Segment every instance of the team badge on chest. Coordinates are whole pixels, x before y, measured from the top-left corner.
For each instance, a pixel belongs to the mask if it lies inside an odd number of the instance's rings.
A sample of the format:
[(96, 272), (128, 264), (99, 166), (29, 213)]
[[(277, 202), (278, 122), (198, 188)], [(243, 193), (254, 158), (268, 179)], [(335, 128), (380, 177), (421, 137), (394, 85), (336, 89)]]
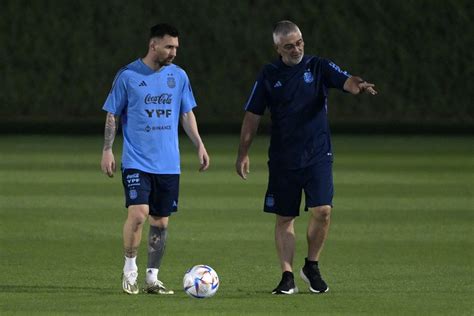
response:
[(305, 82), (308, 83), (312, 83), (314, 79), (314, 78), (312, 74), (308, 69), (307, 72), (306, 70), (303, 77)]
[(175, 88), (176, 84), (175, 79), (174, 77), (168, 77), (167, 80), (167, 84), (169, 88)]

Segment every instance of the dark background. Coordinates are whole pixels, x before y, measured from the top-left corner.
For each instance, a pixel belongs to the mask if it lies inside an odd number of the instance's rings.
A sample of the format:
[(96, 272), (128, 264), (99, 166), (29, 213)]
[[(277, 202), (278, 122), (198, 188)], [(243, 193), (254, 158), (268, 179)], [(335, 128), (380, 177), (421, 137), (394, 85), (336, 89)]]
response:
[(473, 91), (474, 1), (464, 0), (413, 0), (395, 1), (385, 0), (285, 1), (271, 0), (221, 1), (215, 0), (135, 1), (50, 1), (2, 0), (0, 14), (0, 131), (4, 133), (33, 132), (102, 133), (105, 114), (101, 109), (117, 70), (146, 53), (149, 27), (162, 21), (175, 25), (180, 30), (180, 47), (175, 62), (188, 72), (199, 107), (195, 110), (202, 132), (238, 132), (243, 113), (243, 108), (257, 74), (263, 65), (276, 57), (272, 44), (272, 26), (277, 21), (288, 18), (299, 25), (305, 40), (305, 52), (331, 59), (342, 68), (377, 85), (379, 96), (352, 96), (334, 91), (329, 102), (331, 123), (334, 131), (363, 132), (377, 131), (386, 132), (472, 133), (474, 129)]

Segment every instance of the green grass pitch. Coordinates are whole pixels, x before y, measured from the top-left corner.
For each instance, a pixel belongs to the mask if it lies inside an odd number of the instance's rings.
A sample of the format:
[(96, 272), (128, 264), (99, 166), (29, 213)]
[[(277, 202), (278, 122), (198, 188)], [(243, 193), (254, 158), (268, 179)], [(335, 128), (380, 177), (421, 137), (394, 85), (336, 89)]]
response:
[[(196, 154), (187, 138), (181, 138), (182, 169), (179, 213), (171, 217), (167, 250), (159, 277), (178, 293), (173, 296), (126, 295), (121, 292), (122, 247), (121, 232), (125, 216), (120, 175), (110, 179), (100, 173), (101, 137), (18, 136), (2, 135), (0, 143), (0, 314), (54, 314), (207, 315), (282, 315), (474, 315), (474, 149), (472, 137), (372, 136), (334, 136), (335, 205), (330, 232), (321, 261), (321, 270), (330, 287), (330, 293), (312, 296), (300, 278), (295, 278), (301, 293), (291, 296), (274, 296), (269, 293), (279, 281), (280, 275), (273, 238), (274, 216), (261, 212), (267, 179), (266, 154), (268, 139), (259, 135), (251, 148), (251, 172), (247, 181), (239, 179), (233, 169), (239, 136), (204, 136), (211, 158), (211, 169), (199, 175)], [(220, 275), (221, 285), (215, 297), (203, 300), (188, 298), (181, 288), (182, 278), (187, 268), (200, 263), (211, 265)], [(306, 253), (305, 230), (308, 215), (303, 213), (296, 223), (297, 243), (295, 270), (301, 267)], [(141, 283), (146, 262), (146, 248), (143, 242), (138, 259)], [(119, 156), (118, 141), (115, 152)]]

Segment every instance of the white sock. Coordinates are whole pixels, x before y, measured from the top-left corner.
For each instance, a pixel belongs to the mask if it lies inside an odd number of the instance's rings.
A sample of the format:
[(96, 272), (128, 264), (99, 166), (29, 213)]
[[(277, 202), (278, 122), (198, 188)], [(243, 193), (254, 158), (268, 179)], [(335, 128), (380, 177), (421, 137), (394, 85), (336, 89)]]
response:
[(125, 262), (123, 270), (124, 274), (125, 273), (133, 271), (138, 271), (138, 266), (137, 268), (136, 261), (137, 257), (131, 257), (133, 258), (125, 257)]
[(158, 275), (159, 269), (153, 268), (147, 268), (146, 277), (146, 283), (150, 284), (157, 280), (158, 280)]

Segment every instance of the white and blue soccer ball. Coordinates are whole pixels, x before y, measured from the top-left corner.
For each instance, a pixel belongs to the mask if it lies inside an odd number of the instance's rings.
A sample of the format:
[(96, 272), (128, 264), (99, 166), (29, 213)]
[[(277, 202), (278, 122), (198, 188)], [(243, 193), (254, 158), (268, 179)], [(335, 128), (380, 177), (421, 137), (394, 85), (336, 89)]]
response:
[(200, 298), (208, 298), (213, 296), (217, 292), (219, 285), (219, 279), (217, 274), (215, 270), (209, 266), (205, 265), (196, 265), (189, 269), (185, 274), (183, 280), (183, 286), (184, 290), (189, 297)]

